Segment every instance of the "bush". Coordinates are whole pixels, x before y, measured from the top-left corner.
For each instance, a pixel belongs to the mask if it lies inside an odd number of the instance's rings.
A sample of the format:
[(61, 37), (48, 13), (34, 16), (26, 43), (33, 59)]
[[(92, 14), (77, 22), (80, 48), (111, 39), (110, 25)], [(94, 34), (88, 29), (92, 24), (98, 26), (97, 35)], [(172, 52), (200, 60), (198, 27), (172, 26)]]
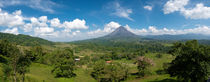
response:
[(112, 81), (114, 82), (118, 82), (122, 80), (125, 80), (128, 76), (129, 75), (128, 72), (128, 68), (126, 64), (123, 64), (115, 62), (109, 63), (105, 63), (105, 61), (100, 61), (96, 62), (93, 68), (93, 73), (92, 71), (91, 76), (95, 78), (98, 82), (105, 82), (109, 81), (108, 82)]
[(159, 53), (157, 54), (156, 55), (157, 58), (162, 58), (162, 54)]

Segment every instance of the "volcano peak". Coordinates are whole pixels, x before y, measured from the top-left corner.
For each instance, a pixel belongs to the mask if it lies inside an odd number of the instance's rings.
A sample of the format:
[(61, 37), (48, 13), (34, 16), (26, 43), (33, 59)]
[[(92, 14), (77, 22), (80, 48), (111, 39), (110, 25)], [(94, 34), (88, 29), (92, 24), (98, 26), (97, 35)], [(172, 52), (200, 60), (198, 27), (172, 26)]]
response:
[(107, 38), (111, 38), (109, 39), (114, 38), (130, 38), (135, 37), (135, 38), (139, 36), (137, 35), (136, 35), (133, 33), (127, 30), (125, 27), (121, 26), (116, 29), (111, 33), (103, 37)]

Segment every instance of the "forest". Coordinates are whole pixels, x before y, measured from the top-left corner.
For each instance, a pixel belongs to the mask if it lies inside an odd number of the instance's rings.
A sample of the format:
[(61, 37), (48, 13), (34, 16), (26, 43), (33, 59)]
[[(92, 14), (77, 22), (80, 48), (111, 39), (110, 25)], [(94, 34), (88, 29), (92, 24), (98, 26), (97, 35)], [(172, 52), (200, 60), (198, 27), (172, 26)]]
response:
[(6, 39), (0, 39), (0, 81), (3, 82), (82, 82), (122, 82), (120, 81), (127, 82), (181, 82), (179, 81), (188, 82), (204, 82), (209, 78), (210, 74), (210, 45), (200, 43), (196, 40), (180, 41), (160, 41), (156, 40), (148, 41), (123, 42), (119, 41), (105, 41), (103, 40), (70, 42), (66, 43), (52, 43), (52, 45), (46, 45), (34, 42), (33, 45), (24, 45), (18, 41), (13, 41)]

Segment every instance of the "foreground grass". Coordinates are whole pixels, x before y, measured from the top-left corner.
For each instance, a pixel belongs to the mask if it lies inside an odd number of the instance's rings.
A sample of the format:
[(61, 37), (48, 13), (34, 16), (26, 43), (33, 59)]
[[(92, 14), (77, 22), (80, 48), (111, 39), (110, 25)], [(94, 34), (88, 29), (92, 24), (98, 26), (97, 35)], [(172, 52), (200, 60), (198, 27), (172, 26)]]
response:
[(137, 75), (133, 74), (135, 73), (138, 71), (136, 65), (132, 63), (136, 62), (133, 60), (126, 60), (124, 59), (120, 60), (116, 60), (116, 62), (127, 63), (130, 68), (130, 72), (132, 75), (129, 76), (131, 77), (127, 77), (129, 78), (125, 81), (123, 82), (179, 82), (176, 79), (171, 77), (167, 74), (158, 74), (157, 71), (162, 70), (163, 70), (163, 65), (164, 63), (168, 63), (172, 61), (175, 58), (172, 55), (168, 54), (161, 54), (162, 56), (161, 58), (157, 58), (156, 55), (160, 53), (148, 53), (144, 55), (146, 56), (145, 57), (152, 59), (152, 60), (154, 63), (154, 65), (149, 67), (147, 73), (147, 75), (146, 76), (141, 78), (137, 78)]
[[(72, 78), (55, 78), (51, 72), (52, 68), (52, 66), (45, 65), (37, 63), (33, 63), (30, 68), (30, 72), (26, 74), (26, 82), (95, 82), (97, 81), (90, 76), (90, 71), (86, 70), (86, 68), (78, 67), (77, 70), (73, 71), (75, 72), (77, 76)], [(162, 70), (163, 68), (163, 63), (171, 62), (171, 61), (173, 58), (174, 57), (168, 54), (162, 54), (162, 56), (161, 58), (157, 58), (156, 55), (158, 53), (149, 53), (145, 55), (145, 56), (152, 59), (155, 64), (154, 66), (149, 67), (148, 72), (149, 70), (149, 74), (142, 78), (136, 78), (136, 75), (130, 75), (130, 77), (125, 81), (123, 82), (177, 82), (175, 78), (171, 78), (168, 74), (159, 74), (158, 75), (157, 70)], [(127, 63), (127, 64), (130, 68), (130, 73), (136, 73), (137, 71), (136, 65), (132, 62), (134, 62), (134, 60), (127, 60), (124, 59), (120, 60), (115, 60), (116, 62)], [(0, 76), (4, 75), (3, 74), (2, 70), (1, 72), (0, 70)], [(2, 80), (2, 77), (0, 77), (0, 82), (4, 82)], [(0, 69), (1, 71), (1, 66)]]
[(55, 78), (54, 77), (51, 73), (51, 71), (52, 67), (46, 65), (35, 63), (33, 63), (30, 68), (30, 72), (27, 74), (25, 75), (27, 76), (29, 81), (36, 82), (57, 82), (57, 79)]
[(77, 68), (79, 69), (75, 70), (75, 72), (77, 75), (76, 77), (70, 78), (55, 78), (51, 72), (52, 67), (50, 66), (45, 65), (36, 63), (33, 63), (30, 68), (30, 71), (27, 75), (26, 73), (27, 79), (27, 81), (34, 82), (82, 82), (80, 81), (85, 82), (95, 82), (95, 80), (87, 73), (86, 72), (83, 68)]

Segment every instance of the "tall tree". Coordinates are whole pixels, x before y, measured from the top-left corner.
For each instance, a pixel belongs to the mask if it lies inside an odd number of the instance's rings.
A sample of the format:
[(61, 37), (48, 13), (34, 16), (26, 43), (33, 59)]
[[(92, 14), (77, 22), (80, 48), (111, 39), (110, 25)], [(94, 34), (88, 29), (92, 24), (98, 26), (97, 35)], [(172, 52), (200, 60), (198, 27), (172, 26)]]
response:
[[(18, 81), (18, 77), (17, 76), (22, 73), (18, 72), (21, 71), (25, 70), (26, 66), (27, 68), (29, 64), (25, 64), (30, 62), (26, 61), (27, 60), (29, 59), (24, 57), (25, 56), (26, 56), (21, 48), (21, 46), (17, 46), (16, 44), (10, 43), (6, 40), (2, 40), (1, 42), (0, 40), (0, 48), (1, 46), (0, 51), (1, 51), (0, 54), (2, 54), (0, 58), (4, 60), (0, 62), (1, 63), (3, 63), (3, 71), (5, 72), (5, 76), (7, 77), (11, 77), (9, 76), (11, 75), (13, 79), (13, 82), (17, 82)], [(25, 58), (22, 58), (23, 57)], [(18, 73), (20, 74), (17, 74)], [(5, 79), (6, 81), (6, 78)]]
[(188, 41), (184, 44), (185, 43), (175, 43), (171, 51), (173, 55), (177, 56), (176, 57), (170, 64), (170, 65), (167, 70), (170, 75), (174, 77), (178, 77), (180, 79), (184, 81), (191, 82), (204, 82), (204, 80), (208, 77), (209, 73), (208, 68), (210, 64), (210, 56), (208, 48), (204, 46), (197, 44), (199, 43), (195, 40), (191, 40), (193, 41)]
[[(27, 54), (29, 53), (20, 55), (18, 62), (18, 67), (17, 71), (19, 74), (20, 76), (21, 74), (21, 78), (22, 82), (26, 81), (25, 80), (25, 74), (29, 71), (29, 67), (31, 64), (31, 54)], [(27, 52), (26, 50), (25, 52)]]
[(75, 69), (75, 64), (73, 50), (69, 49), (66, 49), (62, 51), (58, 51), (57, 56), (56, 62), (53, 71), (52, 69), (52, 73), (56, 76), (54, 77), (61, 77), (70, 78), (75, 76), (77, 75), (73, 72)]

